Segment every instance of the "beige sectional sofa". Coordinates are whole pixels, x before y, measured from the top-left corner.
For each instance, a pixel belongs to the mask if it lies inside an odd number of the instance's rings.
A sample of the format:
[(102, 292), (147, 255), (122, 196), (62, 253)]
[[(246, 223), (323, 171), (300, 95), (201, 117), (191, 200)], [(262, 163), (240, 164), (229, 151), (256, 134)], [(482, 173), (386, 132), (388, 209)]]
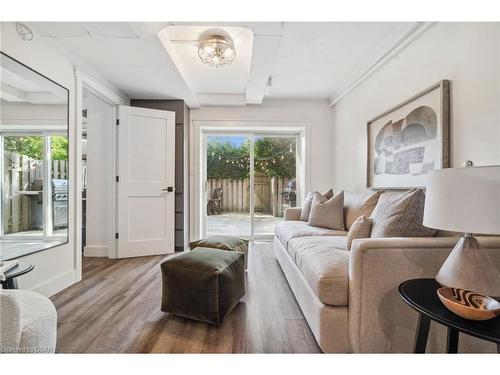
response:
[[(306, 222), (300, 220), (300, 208), (286, 209), (284, 221), (276, 224), (274, 244), (275, 255), (319, 345), (324, 352), (339, 353), (353, 352), (357, 353), (412, 352), (418, 314), (400, 299), (397, 288), (404, 280), (415, 278), (434, 277), (459, 238), (438, 233), (436, 237), (404, 238), (371, 238), (354, 240), (350, 251), (346, 250), (346, 232), (309, 226)], [(496, 352), (496, 345), (460, 333), (459, 352)], [(444, 352), (446, 343), (446, 328), (432, 322), (427, 349), (432, 352)], [(500, 270), (500, 237), (479, 237), (479, 241), (494, 257), (496, 264)]]

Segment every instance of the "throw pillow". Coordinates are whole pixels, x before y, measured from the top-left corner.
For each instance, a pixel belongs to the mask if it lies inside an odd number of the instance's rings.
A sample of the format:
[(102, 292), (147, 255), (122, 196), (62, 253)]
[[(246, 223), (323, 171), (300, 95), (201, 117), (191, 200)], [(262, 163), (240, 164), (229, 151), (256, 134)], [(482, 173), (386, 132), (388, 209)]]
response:
[[(310, 215), (311, 207), (314, 195), (314, 192), (310, 191), (309, 191), (306, 196), (303, 203), (300, 215), (300, 220), (303, 221), (308, 221)], [(327, 200), (333, 197), (333, 190), (331, 189), (326, 192), (322, 194)]]
[(376, 191), (368, 190), (360, 193), (356, 192), (344, 191), (344, 218), (346, 230), (349, 230), (357, 218), (364, 215), (366, 216), (370, 216), (377, 204), (380, 195), (384, 192), (380, 191)]
[(315, 192), (311, 206), (311, 211), (309, 216), (308, 225), (321, 227), (336, 230), (345, 230), (343, 212), (343, 203), (344, 199), (343, 194), (343, 190), (328, 200), (324, 195), (317, 192)]
[(366, 238), (370, 238), (370, 235), (372, 227), (373, 219), (364, 215), (357, 218), (351, 226), (348, 233), (347, 238), (347, 246), (345, 247), (350, 251), (353, 240), (357, 239)]
[(380, 197), (377, 205), (371, 215), (373, 221), (371, 237), (381, 238), (388, 237), (433, 237), (437, 230), (423, 226), (423, 221), (425, 198), (425, 192), (421, 189), (414, 189), (401, 193), (383, 193)]

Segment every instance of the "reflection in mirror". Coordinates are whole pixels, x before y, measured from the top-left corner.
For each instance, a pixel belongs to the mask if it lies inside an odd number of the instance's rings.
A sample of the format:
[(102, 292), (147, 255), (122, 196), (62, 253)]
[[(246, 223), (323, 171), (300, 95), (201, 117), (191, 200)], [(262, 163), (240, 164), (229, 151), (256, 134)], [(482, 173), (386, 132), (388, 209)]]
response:
[(68, 212), (69, 196), (68, 185), (69, 175), (68, 152), (68, 90), (4, 54), (0, 53), (0, 150), (1, 192), (0, 261), (12, 259), (65, 243), (68, 239)]

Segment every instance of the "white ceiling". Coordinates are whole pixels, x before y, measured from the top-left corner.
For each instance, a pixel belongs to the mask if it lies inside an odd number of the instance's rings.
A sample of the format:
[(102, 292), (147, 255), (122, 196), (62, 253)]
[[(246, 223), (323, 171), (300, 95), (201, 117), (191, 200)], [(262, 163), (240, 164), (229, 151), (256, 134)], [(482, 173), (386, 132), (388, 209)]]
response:
[[(264, 95), (268, 78), (272, 77), (272, 85), (268, 97), (285, 98), (321, 98), (328, 99), (341, 93), (402, 39), (416, 23), (381, 23), (351, 22), (306, 23), (300, 22), (220, 23), (171, 23), (167, 22), (143, 23), (138, 22), (98, 23), (45, 23), (30, 23), (35, 33), (51, 39), (99, 73), (115, 86), (131, 98), (156, 99), (185, 99), (192, 108), (201, 105), (234, 105), (257, 104), (265, 100)], [(244, 36), (236, 51), (241, 60), (231, 67), (214, 69), (204, 66), (196, 57), (196, 44), (176, 43), (168, 47), (168, 39), (175, 39), (185, 33), (188, 40), (210, 26), (238, 30), (244, 35), (243, 28), (250, 29), (251, 43)]]

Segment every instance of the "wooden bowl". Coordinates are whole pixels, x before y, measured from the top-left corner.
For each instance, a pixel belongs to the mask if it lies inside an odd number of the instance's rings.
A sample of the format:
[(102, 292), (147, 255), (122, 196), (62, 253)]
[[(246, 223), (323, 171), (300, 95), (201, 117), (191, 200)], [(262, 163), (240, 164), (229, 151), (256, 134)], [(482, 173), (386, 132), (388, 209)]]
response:
[(488, 320), (500, 315), (500, 302), (490, 297), (471, 291), (458, 288), (442, 287), (437, 290), (438, 297), (447, 308), (454, 313), (466, 319), (475, 320)]

